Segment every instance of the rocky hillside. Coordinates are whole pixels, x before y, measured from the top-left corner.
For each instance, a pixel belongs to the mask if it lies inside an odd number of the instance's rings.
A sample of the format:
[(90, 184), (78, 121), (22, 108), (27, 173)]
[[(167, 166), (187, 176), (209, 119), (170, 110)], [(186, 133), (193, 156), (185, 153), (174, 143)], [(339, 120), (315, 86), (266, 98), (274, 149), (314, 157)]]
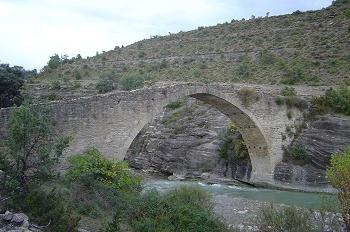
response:
[(320, 10), (303, 12), (297, 11), (287, 15), (275, 16), (254, 17), (250, 19), (234, 20), (209, 27), (199, 27), (195, 30), (162, 36), (155, 35), (148, 39), (140, 41), (125, 47), (118, 47), (90, 58), (78, 60), (71, 64), (66, 64), (54, 69), (46, 66), (40, 74), (38, 79), (29, 80), (33, 88), (50, 88), (55, 80), (55, 86), (81, 92), (94, 92), (94, 83), (107, 72), (115, 74), (115, 81), (125, 76), (136, 75), (141, 76), (150, 83), (158, 81), (196, 81), (209, 83), (214, 82), (236, 82), (275, 84), (333, 85), (342, 83), (350, 85), (349, 73), (350, 67), (350, 3), (345, 3), (338, 6), (331, 6)]

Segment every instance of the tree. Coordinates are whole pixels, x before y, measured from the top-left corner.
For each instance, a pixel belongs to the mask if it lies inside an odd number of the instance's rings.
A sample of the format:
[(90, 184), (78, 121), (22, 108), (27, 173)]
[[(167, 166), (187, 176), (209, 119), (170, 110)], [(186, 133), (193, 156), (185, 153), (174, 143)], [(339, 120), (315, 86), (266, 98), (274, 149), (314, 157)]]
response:
[(0, 155), (9, 165), (4, 169), (11, 178), (8, 183), (15, 187), (20, 187), (20, 190), (25, 192), (31, 189), (39, 186), (43, 182), (51, 179), (55, 176), (53, 169), (54, 165), (58, 164), (59, 158), (62, 154), (63, 150), (67, 147), (71, 138), (55, 133), (54, 128), (55, 122), (50, 119), (51, 107), (47, 106), (45, 107), (30, 99), (26, 98), (21, 106), (13, 109), (11, 113), (11, 117), (6, 125), (7, 133), (7, 137), (3, 142), (5, 146)]
[(113, 84), (107, 79), (102, 79), (97, 82), (95, 88), (96, 86), (96, 88), (99, 92), (100, 93), (106, 93), (112, 91), (113, 87)]
[(4, 108), (7, 107), (12, 106), (15, 104), (19, 106), (23, 100), (21, 96), (20, 91), (24, 84), (24, 77), (26, 72), (25, 71), (22, 67), (18, 66), (12, 67), (12, 68), (7, 64), (0, 64), (0, 108)]
[(331, 185), (338, 190), (337, 197), (340, 203), (342, 216), (344, 220), (347, 231), (350, 231), (350, 173), (350, 147), (342, 153), (333, 154), (330, 161), (330, 165), (326, 171), (326, 176)]
[(82, 77), (79, 71), (80, 70), (74, 70), (73, 75), (76, 80), (80, 80)]
[(120, 81), (121, 86), (122, 84), (122, 89), (126, 91), (128, 91), (139, 88), (142, 88), (144, 84), (144, 80), (142, 76), (138, 76), (136, 75), (134, 76), (127, 76), (123, 77)]
[(52, 69), (55, 69), (59, 67), (61, 62), (61, 60), (59, 56), (57, 55), (59, 54), (55, 54), (51, 56), (49, 61), (48, 62), (48, 67)]

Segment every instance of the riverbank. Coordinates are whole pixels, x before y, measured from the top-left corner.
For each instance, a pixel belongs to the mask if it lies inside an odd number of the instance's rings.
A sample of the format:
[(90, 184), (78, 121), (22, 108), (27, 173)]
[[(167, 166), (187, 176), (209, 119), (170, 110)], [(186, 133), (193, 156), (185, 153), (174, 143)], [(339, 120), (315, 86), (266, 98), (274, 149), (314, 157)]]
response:
[(261, 201), (248, 199), (241, 197), (232, 197), (220, 195), (216, 195), (218, 196), (213, 196), (213, 201), (215, 205), (214, 210), (215, 214), (219, 215), (227, 224), (230, 229), (236, 229), (246, 231), (244, 230), (253, 231), (259, 231), (257, 226), (252, 226), (252, 222), (257, 216), (260, 211), (262, 206), (270, 204), (267, 202)]
[(269, 189), (257, 188), (250, 186), (218, 184), (209, 184), (195, 180), (191, 181), (180, 181), (168, 180), (165, 176), (151, 175), (144, 176), (145, 184), (145, 191), (154, 188), (160, 192), (164, 192), (174, 187), (181, 185), (197, 185), (202, 187), (211, 193), (214, 206), (214, 213), (218, 216), (234, 231), (260, 231), (255, 220), (264, 206), (268, 206), (273, 202), (275, 209), (281, 209), (288, 206), (295, 206), (298, 212), (303, 208), (307, 210), (312, 208), (312, 212), (310, 221), (316, 230), (321, 229), (321, 231), (343, 231), (338, 222), (341, 218), (340, 214), (327, 213), (323, 216), (318, 212), (322, 203), (322, 195), (313, 193), (293, 192)]

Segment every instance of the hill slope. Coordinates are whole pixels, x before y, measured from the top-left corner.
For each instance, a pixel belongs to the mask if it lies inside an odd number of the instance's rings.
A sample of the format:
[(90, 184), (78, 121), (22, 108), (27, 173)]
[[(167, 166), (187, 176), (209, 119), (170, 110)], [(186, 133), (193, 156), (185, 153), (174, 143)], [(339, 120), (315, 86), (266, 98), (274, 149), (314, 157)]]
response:
[(40, 75), (39, 81), (32, 80), (32, 83), (38, 82), (42, 84), (42, 79), (60, 81), (62, 86), (64, 79), (67, 86), (79, 71), (81, 78), (82, 88), (93, 89), (93, 85), (101, 75), (112, 72), (117, 79), (131, 75), (140, 75), (149, 82), (164, 81), (225, 82), (231, 83), (238, 82), (269, 84), (294, 84), (319, 85), (350, 84), (350, 3), (345, 3), (320, 10), (303, 12), (297, 11), (289, 15), (266, 17), (259, 17), (248, 20), (233, 21), (209, 27), (199, 27), (195, 30), (162, 36), (153, 36), (149, 39), (140, 41), (125, 47), (117, 47), (113, 50), (89, 58), (76, 61), (72, 64), (65, 64), (56, 69), (44, 68)]

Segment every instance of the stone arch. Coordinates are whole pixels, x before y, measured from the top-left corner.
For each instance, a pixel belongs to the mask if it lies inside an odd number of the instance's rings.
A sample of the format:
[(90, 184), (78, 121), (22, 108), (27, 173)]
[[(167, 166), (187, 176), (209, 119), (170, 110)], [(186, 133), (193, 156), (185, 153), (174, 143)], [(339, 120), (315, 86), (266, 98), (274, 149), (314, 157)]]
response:
[(272, 178), (272, 174), (274, 166), (270, 159), (270, 152), (269, 145), (261, 125), (251, 112), (241, 105), (237, 95), (229, 95), (218, 92), (216, 89), (211, 89), (207, 87), (190, 86), (190, 88), (182, 91), (176, 91), (171, 93), (167, 93), (167, 96), (145, 116), (139, 121), (137, 125), (133, 128), (127, 141), (126, 140), (124, 155), (137, 135), (143, 128), (148, 123), (162, 112), (164, 107), (168, 104), (180, 98), (190, 96), (209, 104), (216, 108), (228, 117), (232, 121), (235, 123), (245, 142), (248, 150), (252, 165), (252, 171), (250, 179), (250, 182), (256, 184), (269, 182)]

